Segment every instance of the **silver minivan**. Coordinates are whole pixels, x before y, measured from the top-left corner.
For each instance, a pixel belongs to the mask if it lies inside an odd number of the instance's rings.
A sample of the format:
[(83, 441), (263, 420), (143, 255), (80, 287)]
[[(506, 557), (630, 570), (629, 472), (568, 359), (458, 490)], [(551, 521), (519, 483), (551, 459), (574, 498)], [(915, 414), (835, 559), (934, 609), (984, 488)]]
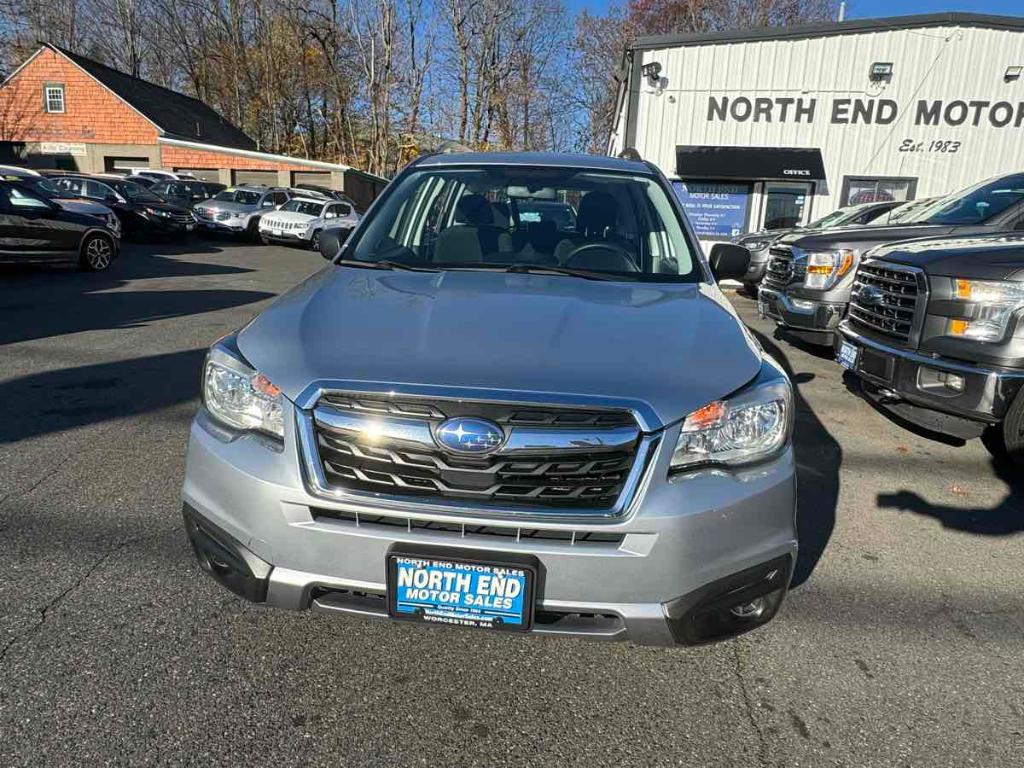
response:
[(415, 160), (390, 184), (331, 263), (209, 350), (202, 377), (203, 403), (191, 429), (183, 497), (186, 527), (200, 564), (225, 587), (253, 601), (284, 608), (499, 631), (557, 634), (659, 645), (694, 644), (731, 637), (772, 620), (787, 591), (796, 556), (793, 394), (789, 379), (742, 324), (715, 281), (743, 275), (749, 255), (737, 245), (721, 244), (706, 261), (671, 187), (653, 164), (572, 154), (435, 154)]

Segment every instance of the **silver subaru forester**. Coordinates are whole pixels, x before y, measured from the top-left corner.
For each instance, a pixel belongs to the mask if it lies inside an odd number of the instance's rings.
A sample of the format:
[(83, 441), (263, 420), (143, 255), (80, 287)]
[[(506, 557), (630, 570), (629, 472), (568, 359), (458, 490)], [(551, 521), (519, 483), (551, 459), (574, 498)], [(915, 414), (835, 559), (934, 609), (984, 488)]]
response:
[(652, 164), (631, 160), (551, 154), (452, 154), (421, 157), (398, 174), (327, 268), (306, 280), (241, 329), (212, 346), (203, 369), (203, 405), (192, 424), (183, 494), (186, 528), (201, 566), (225, 587), (251, 600), (285, 608), (514, 632), (558, 634), (660, 645), (693, 644), (724, 639), (764, 624), (776, 614), (788, 587), (796, 556), (793, 394), (786, 375), (746, 330), (714, 281), (746, 272), (742, 249), (722, 244), (707, 262), (668, 182)]

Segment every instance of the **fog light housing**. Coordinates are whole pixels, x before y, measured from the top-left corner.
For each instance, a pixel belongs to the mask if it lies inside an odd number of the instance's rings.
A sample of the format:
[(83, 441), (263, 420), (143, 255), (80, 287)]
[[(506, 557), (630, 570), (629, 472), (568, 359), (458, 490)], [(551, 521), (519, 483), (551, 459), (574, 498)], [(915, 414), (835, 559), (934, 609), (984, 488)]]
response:
[(786, 593), (792, 570), (792, 557), (786, 555), (716, 581), (664, 606), (666, 617), (676, 642), (688, 645), (702, 644), (727, 639), (764, 625), (775, 616)]

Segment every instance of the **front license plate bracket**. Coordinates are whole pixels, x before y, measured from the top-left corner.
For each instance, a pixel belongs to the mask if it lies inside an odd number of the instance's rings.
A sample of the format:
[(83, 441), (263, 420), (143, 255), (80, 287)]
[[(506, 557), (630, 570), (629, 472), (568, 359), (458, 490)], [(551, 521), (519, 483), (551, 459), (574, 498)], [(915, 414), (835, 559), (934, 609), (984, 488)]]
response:
[(500, 631), (523, 632), (532, 629), (540, 566), (536, 557), (515, 553), (490, 553), (466, 549), (410, 545), (402, 543), (393, 545), (386, 554), (387, 600), (388, 615), (395, 619), (423, 623), (473, 627)]

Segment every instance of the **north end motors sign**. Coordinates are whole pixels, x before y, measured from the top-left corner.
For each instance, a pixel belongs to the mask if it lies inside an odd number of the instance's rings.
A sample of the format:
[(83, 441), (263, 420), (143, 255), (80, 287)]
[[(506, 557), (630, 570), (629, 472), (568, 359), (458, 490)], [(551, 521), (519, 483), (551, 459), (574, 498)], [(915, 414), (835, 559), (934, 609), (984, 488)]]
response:
[(995, 128), (1020, 128), (1024, 123), (1024, 102), (976, 100), (937, 100), (921, 99), (903, 107), (893, 99), (871, 98), (835, 98), (823, 105), (814, 97), (724, 97), (709, 96), (706, 120), (710, 122), (799, 123), (810, 124), (822, 119), (836, 125), (890, 125), (900, 118), (902, 109), (911, 109), (911, 124), (918, 126), (989, 126)]

